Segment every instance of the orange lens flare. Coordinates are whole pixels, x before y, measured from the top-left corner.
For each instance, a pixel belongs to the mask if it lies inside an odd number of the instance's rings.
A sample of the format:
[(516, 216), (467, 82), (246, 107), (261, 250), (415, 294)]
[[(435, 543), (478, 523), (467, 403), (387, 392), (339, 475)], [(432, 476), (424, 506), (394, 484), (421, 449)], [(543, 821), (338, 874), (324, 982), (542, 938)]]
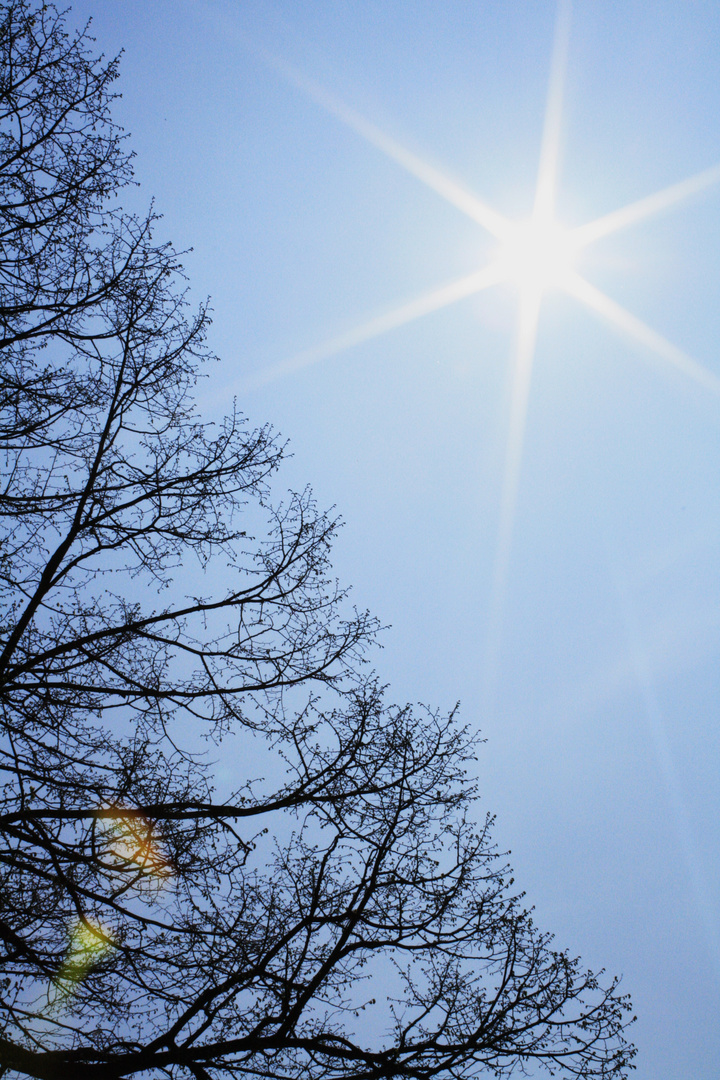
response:
[(122, 873), (129, 871), (143, 875), (162, 883), (172, 875), (173, 868), (161, 849), (160, 837), (154, 824), (140, 812), (130, 808), (112, 807), (98, 813), (97, 820), (105, 835), (101, 857), (105, 866)]

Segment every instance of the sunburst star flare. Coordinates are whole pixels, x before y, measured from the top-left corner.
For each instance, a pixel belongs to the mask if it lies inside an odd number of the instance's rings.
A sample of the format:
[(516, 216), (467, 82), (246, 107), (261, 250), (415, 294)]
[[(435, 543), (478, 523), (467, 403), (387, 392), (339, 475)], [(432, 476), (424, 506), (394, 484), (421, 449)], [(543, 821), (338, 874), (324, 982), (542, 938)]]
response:
[(502, 599), (509, 562), (539, 314), (543, 294), (549, 290), (562, 290), (674, 369), (713, 395), (720, 393), (720, 378), (587, 281), (574, 267), (578, 255), (584, 248), (600, 239), (677, 205), (720, 182), (720, 163), (574, 229), (564, 228), (555, 215), (561, 140), (564, 89), (571, 24), (571, 0), (558, 0), (539, 164), (532, 217), (526, 221), (512, 221), (412, 151), (283, 60), (261, 51), (262, 60), (300, 91), (499, 241), (493, 261), (485, 268), (422, 295), (258, 373), (244, 388), (260, 385), (318, 363), (494, 285), (510, 284), (517, 290), (519, 303), (515, 336), (513, 385), (492, 592), (489, 637), (497, 636), (501, 621)]
[(261, 371), (243, 387), (249, 389), (310, 366), (498, 283), (509, 282), (522, 291), (560, 289), (587, 304), (617, 327), (624, 321), (624, 329), (637, 341), (683, 371), (689, 378), (715, 392), (717, 378), (710, 372), (701, 377), (702, 366), (649, 328), (640, 333), (638, 319), (632, 325), (619, 317), (619, 305), (595, 291), (595, 303), (588, 303), (592, 286), (573, 269), (578, 252), (602, 238), (647, 219), (681, 203), (720, 182), (720, 163), (573, 229), (565, 229), (554, 216), (560, 148), (563, 90), (570, 32), (571, 0), (559, 0), (541, 150), (532, 217), (524, 222), (509, 219), (436, 166), (432, 165), (284, 60), (256, 47), (251, 50), (289, 83), (499, 241), (493, 265), (424, 294), (320, 344)]

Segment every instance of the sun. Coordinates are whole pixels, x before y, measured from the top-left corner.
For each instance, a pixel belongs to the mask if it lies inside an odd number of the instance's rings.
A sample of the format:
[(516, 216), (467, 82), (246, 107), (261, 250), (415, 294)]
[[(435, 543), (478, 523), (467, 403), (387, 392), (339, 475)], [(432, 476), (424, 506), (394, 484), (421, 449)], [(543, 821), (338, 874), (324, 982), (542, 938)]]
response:
[(496, 558), (491, 592), (488, 641), (498, 640), (522, 460), (524, 436), (541, 308), (545, 293), (560, 290), (609, 323), (649, 353), (715, 396), (720, 398), (720, 376), (704, 366), (591, 283), (574, 265), (580, 252), (597, 241), (663, 212), (708, 188), (720, 183), (720, 163), (645, 197), (572, 229), (564, 228), (555, 218), (560, 160), (565, 72), (569, 45), (572, 0), (557, 0), (557, 13), (533, 210), (528, 219), (514, 222), (425, 159), (416, 154), (283, 60), (265, 56), (266, 61), (284, 78), (490, 235), (496, 244), (493, 258), (473, 271), (388, 310), (319, 345), (304, 350), (263, 371), (250, 386), (261, 384), (331, 357), (478, 293), (507, 284), (517, 293), (518, 305), (511, 359), (511, 385), (507, 444), (501, 490)]
[(535, 348), (538, 309), (544, 292), (560, 289), (696, 384), (720, 397), (720, 378), (588, 281), (574, 266), (579, 253), (597, 241), (666, 211), (720, 182), (720, 163), (572, 229), (563, 227), (554, 216), (560, 158), (564, 81), (569, 41), (572, 0), (557, 0), (558, 6), (533, 211), (528, 219), (514, 222), (435, 166), (417, 155), (284, 60), (264, 53), (263, 58), (270, 67), (304, 94), (489, 234), (496, 242), (494, 256), (487, 264), (388, 310), (319, 345), (307, 348), (264, 370), (243, 385), (246, 390), (313, 365), (480, 292), (508, 283), (517, 288), (519, 303), (514, 364), (521, 388), (527, 385)]
[[(284, 61), (267, 55), (263, 58), (281, 76), (481, 228), (496, 241), (494, 256), (484, 265), (374, 317), (321, 344), (307, 348), (265, 369), (243, 385), (246, 391), (329, 358), (485, 290), (504, 284), (514, 287), (519, 300), (514, 367), (520, 373), (518, 393), (525, 393), (534, 354), (539, 306), (545, 293), (552, 290), (565, 292), (649, 352), (720, 398), (720, 378), (589, 282), (574, 266), (579, 253), (595, 242), (652, 217), (720, 183), (720, 163), (573, 229), (563, 227), (554, 216), (560, 153), (564, 72), (569, 39), (570, 0), (558, 0), (558, 12), (532, 216), (519, 222), (510, 219), (436, 167), (393, 139), (390, 135)], [(511, 438), (523, 439), (521, 432)]]
[(549, 289), (566, 287), (574, 270), (574, 261), (579, 247), (571, 230), (565, 228), (551, 218), (538, 218), (534, 216), (528, 220), (514, 224), (508, 229), (507, 238), (500, 244), (497, 259), (502, 278), (517, 287), (521, 293), (527, 292), (541, 294)]

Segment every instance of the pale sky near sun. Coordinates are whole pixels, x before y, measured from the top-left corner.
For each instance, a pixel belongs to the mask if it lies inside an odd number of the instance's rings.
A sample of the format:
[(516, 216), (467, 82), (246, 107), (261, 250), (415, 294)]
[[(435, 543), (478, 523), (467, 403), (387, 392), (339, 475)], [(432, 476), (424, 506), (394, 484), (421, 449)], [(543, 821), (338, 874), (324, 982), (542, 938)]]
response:
[(293, 456), (280, 480), (288, 487), (312, 485), (322, 506), (336, 505), (346, 522), (334, 560), (340, 579), (390, 627), (375, 662), (393, 697), (449, 708), (460, 698), (463, 715), (488, 737), (477, 767), (487, 809), (498, 815), (496, 831), (540, 924), (593, 967), (622, 972), (637, 1012), (638, 1080), (707, 1080), (720, 1075), (720, 558), (720, 5), (711, 0), (416, 0), (154, 0), (79, 0), (72, 18), (93, 14), (98, 45), (109, 55), (124, 46), (118, 117), (133, 137), (140, 191), (128, 196), (140, 208), (153, 196), (165, 217), (157, 233), (194, 250), (185, 260), (195, 298), (213, 297), (212, 345), (222, 359), (201, 389), (207, 415), (218, 415), (234, 395), (253, 423), (272, 422), (290, 441)]

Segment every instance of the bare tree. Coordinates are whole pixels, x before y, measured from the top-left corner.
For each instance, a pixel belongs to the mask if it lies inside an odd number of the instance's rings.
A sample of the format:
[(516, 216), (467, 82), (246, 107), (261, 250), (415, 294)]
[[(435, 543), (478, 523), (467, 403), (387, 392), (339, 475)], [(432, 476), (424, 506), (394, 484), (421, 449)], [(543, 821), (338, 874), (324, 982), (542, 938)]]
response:
[[(567, 1077), (625, 1076), (634, 1052), (624, 1036), (629, 1006), (614, 980), (600, 981), (537, 930), (490, 838), (490, 820), (472, 824), (476, 791), (465, 775), (475, 741), (454, 717), (390, 706), (362, 664), (377, 627), (372, 617), (352, 610), (331, 576), (327, 553), (338, 522), (318, 511), (307, 491), (272, 508), (268, 483), (284, 452), (267, 427), (253, 431), (234, 413), (215, 429), (197, 417), (191, 399), (208, 323), (207, 309), (188, 316), (179, 259), (170, 246), (153, 243), (153, 213), (143, 221), (125, 213), (112, 201), (132, 177), (129, 155), (109, 113), (117, 63), (93, 56), (87, 30), (70, 34), (55, 6), (5, 0), (0, 5), (0, 322), (0, 428), (3, 444), (0, 677), (0, 1074), (46, 1078), (155, 1077), (406, 1078), (501, 1076), (537, 1066)], [(194, 732), (236, 756), (237, 790), (219, 799)]]

